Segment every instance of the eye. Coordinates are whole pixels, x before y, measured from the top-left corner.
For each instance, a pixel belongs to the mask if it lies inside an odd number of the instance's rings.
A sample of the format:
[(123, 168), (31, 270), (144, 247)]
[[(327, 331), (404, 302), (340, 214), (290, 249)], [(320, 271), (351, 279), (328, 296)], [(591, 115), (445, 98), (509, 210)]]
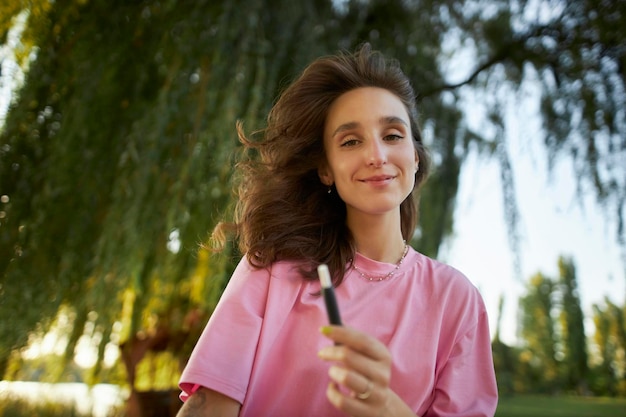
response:
[(384, 140), (390, 142), (402, 140), (404, 137), (404, 136), (397, 134), (389, 134), (384, 137)]
[(341, 141), (340, 146), (343, 147), (349, 147), (356, 146), (359, 142), (356, 138), (352, 138), (348, 137)]

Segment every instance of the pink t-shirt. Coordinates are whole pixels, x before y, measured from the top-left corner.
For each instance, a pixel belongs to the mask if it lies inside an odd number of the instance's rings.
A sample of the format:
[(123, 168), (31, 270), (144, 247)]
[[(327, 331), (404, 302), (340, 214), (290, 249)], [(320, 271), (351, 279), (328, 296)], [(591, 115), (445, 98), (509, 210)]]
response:
[[(497, 392), (491, 349), (487, 314), (480, 293), (461, 272), (410, 249), (403, 263), (393, 277), (385, 281), (367, 281), (351, 268), (336, 293), (343, 323), (373, 335), (389, 347), (393, 360), (391, 387), (419, 416), (493, 416), (497, 405)], [(181, 397), (184, 401), (199, 386), (210, 388), (242, 403), (240, 415), (256, 417), (343, 416), (327, 400), (325, 393), (329, 380), (327, 372), (330, 365), (318, 358), (317, 352), (331, 342), (318, 332), (328, 321), (322, 297), (314, 295), (321, 290), (318, 281), (304, 281), (291, 262), (278, 262), (269, 269), (254, 270), (244, 256), (240, 262), (197, 344), (181, 377)], [(394, 265), (371, 260), (357, 253), (356, 262), (360, 269), (374, 275), (385, 275)]]

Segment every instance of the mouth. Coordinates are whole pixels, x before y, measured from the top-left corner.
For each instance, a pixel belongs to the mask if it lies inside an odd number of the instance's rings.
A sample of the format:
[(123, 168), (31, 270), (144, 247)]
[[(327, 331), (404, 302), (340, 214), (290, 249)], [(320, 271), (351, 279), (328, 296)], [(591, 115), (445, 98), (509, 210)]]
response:
[(373, 176), (365, 178), (360, 180), (362, 182), (372, 184), (384, 184), (389, 182), (396, 178), (392, 175), (375, 175), (377, 176)]

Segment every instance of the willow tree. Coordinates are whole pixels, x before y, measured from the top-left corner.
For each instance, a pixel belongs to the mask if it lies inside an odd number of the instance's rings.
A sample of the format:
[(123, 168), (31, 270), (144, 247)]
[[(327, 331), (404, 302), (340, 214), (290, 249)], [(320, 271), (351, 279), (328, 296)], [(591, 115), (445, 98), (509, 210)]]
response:
[(559, 389), (561, 385), (559, 370), (559, 361), (557, 357), (559, 350), (557, 346), (560, 340), (556, 330), (556, 323), (555, 316), (557, 312), (554, 298), (555, 298), (556, 285), (554, 281), (540, 273), (531, 278), (527, 285), (527, 294), (520, 299), (521, 327), (520, 331), (524, 344), (524, 350), (521, 354), (521, 360), (528, 369), (526, 390), (545, 393)]
[(620, 307), (612, 302), (606, 297), (603, 304), (593, 304), (593, 320), (596, 329), (593, 338), (596, 348), (595, 364), (593, 368), (594, 373), (591, 386), (592, 391), (599, 395), (622, 396), (626, 395), (626, 305)]
[(559, 321), (563, 352), (563, 366), (562, 370), (565, 388), (577, 392), (584, 393), (588, 388), (589, 383), (588, 378), (589, 371), (587, 341), (585, 333), (584, 316), (578, 291), (577, 275), (573, 260), (561, 257), (558, 262), (559, 274), (558, 286), (561, 292)]
[[(434, 257), (442, 240), (452, 229), (452, 215), (463, 159), (473, 144), (499, 157), (514, 244), (516, 216), (511, 167), (505, 143), (505, 117), (497, 102), (488, 102), (493, 130), (471, 131), (459, 102), (466, 92), (499, 96), (503, 85), (513, 92), (529, 78), (543, 85), (545, 144), (553, 155), (568, 154), (581, 169), (581, 189), (589, 183), (621, 227), (625, 199), (624, 166), (616, 162), (624, 153), (624, 33), (624, 15), (617, 2), (547, 1), (553, 12), (546, 20), (528, 19), (537, 4), (524, 1), (379, 1), (199, 0), (194, 2), (97, 0), (5, 1), (0, 6), (0, 38), (6, 49), (9, 31), (21, 17), (27, 22), (13, 53), (27, 75), (13, 99), (0, 138), (0, 357), (4, 364), (10, 352), (26, 344), (31, 330), (45, 331), (62, 307), (74, 322), (68, 344), (68, 358), (87, 326), (99, 335), (100, 355), (113, 335), (132, 349), (148, 333), (171, 341), (163, 347), (182, 359), (214, 305), (238, 255), (234, 249), (224, 256), (212, 256), (198, 248), (220, 215), (228, 214), (231, 201), (232, 156), (237, 149), (234, 126), (241, 119), (249, 130), (259, 128), (276, 95), (312, 58), (370, 41), (375, 48), (399, 59), (418, 92), (424, 129), (433, 155), (434, 173), (422, 197), (420, 232), (412, 243)], [(460, 82), (450, 80), (444, 68), (454, 50), (445, 45), (473, 50), (475, 62)]]

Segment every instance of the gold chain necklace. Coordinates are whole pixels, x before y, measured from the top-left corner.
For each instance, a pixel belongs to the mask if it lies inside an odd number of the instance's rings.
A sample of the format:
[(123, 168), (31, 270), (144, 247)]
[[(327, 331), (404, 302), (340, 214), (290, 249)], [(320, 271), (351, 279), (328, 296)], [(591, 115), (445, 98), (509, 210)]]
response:
[(383, 281), (388, 279), (392, 277), (398, 270), (402, 264), (408, 252), (408, 246), (404, 240), (404, 250), (402, 256), (396, 264), (394, 268), (388, 273), (384, 275), (371, 275), (366, 273), (356, 266), (356, 264), (354, 261), (352, 264), (353, 269), (364, 279), (371, 281)]

